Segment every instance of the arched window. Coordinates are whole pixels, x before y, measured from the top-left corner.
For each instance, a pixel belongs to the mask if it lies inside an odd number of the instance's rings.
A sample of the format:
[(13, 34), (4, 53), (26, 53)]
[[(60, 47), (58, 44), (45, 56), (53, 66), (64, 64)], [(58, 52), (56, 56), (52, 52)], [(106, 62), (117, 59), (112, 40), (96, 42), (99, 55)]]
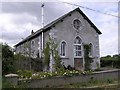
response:
[(66, 42), (64, 40), (61, 44), (61, 56), (66, 56)]
[(82, 56), (82, 42), (80, 38), (80, 37), (77, 36), (74, 41), (74, 56)]
[(35, 41), (33, 39), (31, 42), (31, 48), (34, 48), (35, 44)]
[(93, 56), (93, 46), (90, 42), (89, 46), (90, 48), (89, 56)]

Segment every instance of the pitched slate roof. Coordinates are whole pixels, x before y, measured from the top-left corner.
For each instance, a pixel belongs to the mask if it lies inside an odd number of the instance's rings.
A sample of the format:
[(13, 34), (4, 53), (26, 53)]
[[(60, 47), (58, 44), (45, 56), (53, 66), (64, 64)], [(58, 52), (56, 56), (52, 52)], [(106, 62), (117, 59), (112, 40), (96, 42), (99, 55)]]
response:
[(64, 15), (53, 21), (45, 26), (34, 33), (35, 34), (30, 35), (23, 40), (14, 46), (17, 46), (35, 37), (39, 35), (43, 30), (44, 33), (47, 29), (48, 30), (58, 22), (60, 21), (72, 13), (72, 12), (77, 11), (85, 18), (83, 19), (86, 19), (95, 30), (98, 34), (102, 34), (99, 30), (90, 20), (79, 8), (74, 9), (73, 11), (71, 11)]

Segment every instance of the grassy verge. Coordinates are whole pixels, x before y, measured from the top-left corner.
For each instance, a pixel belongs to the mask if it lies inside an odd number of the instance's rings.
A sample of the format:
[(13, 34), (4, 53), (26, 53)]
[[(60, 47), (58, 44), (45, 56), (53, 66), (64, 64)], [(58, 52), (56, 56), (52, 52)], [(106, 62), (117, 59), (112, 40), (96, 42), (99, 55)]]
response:
[[(101, 80), (93, 80), (95, 79), (91, 80), (87, 82), (77, 83), (73, 83), (61, 86), (56, 87), (58, 88), (118, 88), (118, 81), (116, 80), (111, 79)], [(117, 89), (112, 89), (115, 90)]]

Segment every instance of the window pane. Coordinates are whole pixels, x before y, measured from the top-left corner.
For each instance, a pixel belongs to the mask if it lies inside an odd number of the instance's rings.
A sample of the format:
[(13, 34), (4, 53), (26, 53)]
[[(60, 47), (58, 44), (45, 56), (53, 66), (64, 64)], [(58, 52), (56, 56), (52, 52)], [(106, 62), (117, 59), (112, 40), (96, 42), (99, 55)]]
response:
[(74, 50), (81, 50), (81, 45), (74, 45)]
[(78, 37), (76, 37), (74, 41), (75, 44), (81, 44), (81, 39)]
[(65, 56), (65, 44), (63, 44), (63, 56)]
[(63, 50), (62, 52), (63, 48), (62, 50), (62, 43), (61, 46), (61, 56), (62, 54)]
[(65, 51), (66, 47), (66, 43), (64, 42), (63, 42), (61, 44), (61, 56), (65, 56), (65, 53), (66, 49)]
[(76, 56), (78, 56), (78, 52), (76, 50)]
[(80, 20), (77, 19), (73, 21), (73, 24), (74, 28), (79, 29), (81, 25), (81, 24)]
[(93, 52), (93, 47), (91, 43), (89, 44), (90, 50), (89, 55), (92, 56)]
[(65, 56), (65, 52), (64, 51), (62, 56)]
[(74, 48), (75, 56), (82, 56), (82, 55), (81, 48), (82, 50), (81, 42), (82, 42), (80, 38), (78, 37), (76, 37), (74, 41)]
[(74, 49), (74, 56), (76, 56), (76, 51)]
[(81, 51), (78, 51), (78, 56), (81, 56)]
[(81, 50), (81, 45), (80, 47), (79, 45), (77, 50)]
[(77, 45), (75, 45), (75, 50), (77, 50)]

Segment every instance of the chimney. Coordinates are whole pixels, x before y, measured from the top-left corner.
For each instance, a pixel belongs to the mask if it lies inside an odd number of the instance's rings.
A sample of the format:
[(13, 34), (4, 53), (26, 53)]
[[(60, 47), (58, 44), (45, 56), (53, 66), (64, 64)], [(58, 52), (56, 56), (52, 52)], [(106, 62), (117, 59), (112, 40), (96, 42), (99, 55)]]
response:
[(32, 29), (31, 34), (31, 35), (35, 33), (34, 32)]

